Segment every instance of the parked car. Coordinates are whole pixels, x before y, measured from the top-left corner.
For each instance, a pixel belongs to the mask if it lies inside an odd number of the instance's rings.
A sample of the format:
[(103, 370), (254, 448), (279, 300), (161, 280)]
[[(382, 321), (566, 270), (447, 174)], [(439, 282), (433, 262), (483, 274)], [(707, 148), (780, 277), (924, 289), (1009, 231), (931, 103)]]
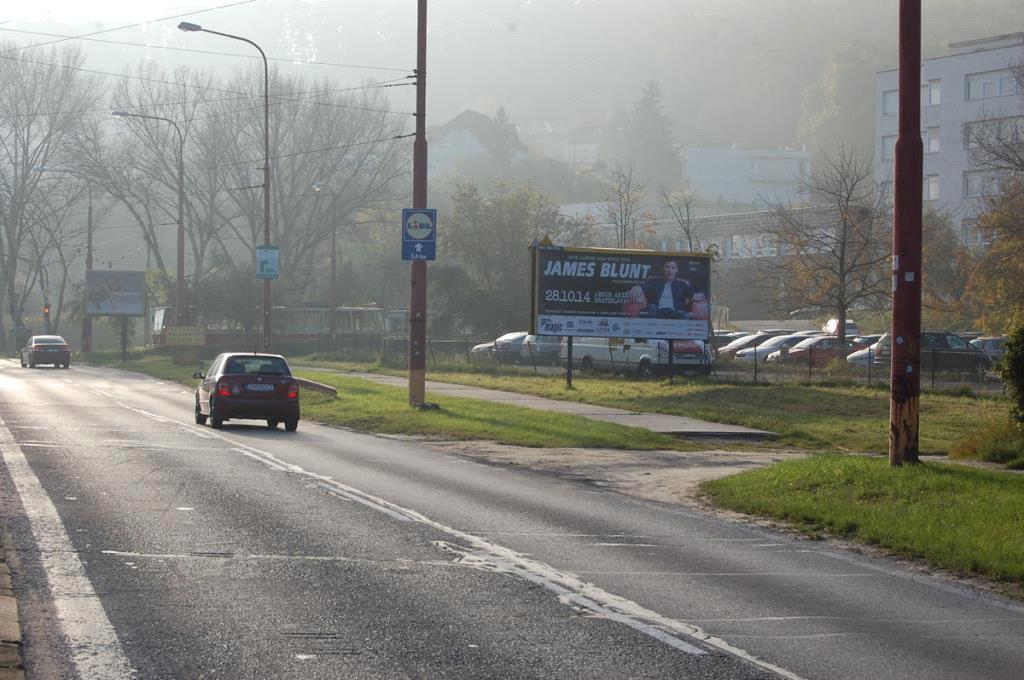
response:
[(712, 350), (716, 351), (733, 341), (739, 338), (751, 334), (743, 331), (723, 331), (721, 332), (715, 332), (710, 339)]
[(271, 354), (243, 353), (222, 353), (214, 359), (207, 371), (194, 373), (193, 377), (201, 381), (197, 387), (195, 399), (195, 423), (202, 425), (209, 419), (212, 428), (220, 429), (225, 421), (232, 419), (255, 419), (266, 420), (267, 427), (273, 429), (282, 421), (287, 431), (296, 431), (300, 419), (299, 386), (283, 356)]
[(856, 350), (864, 349), (869, 347), (878, 341), (882, 336), (882, 334), (870, 334), (866, 335), (860, 335), (852, 338), (853, 345)]
[(561, 336), (528, 335), (522, 340), (519, 361), (523, 364), (557, 364), (559, 360), (562, 340)]
[[(973, 346), (964, 338), (954, 333), (932, 331), (921, 332), (920, 358), (922, 370), (983, 372), (991, 368), (992, 360), (987, 354)], [(888, 366), (891, 360), (891, 343), (887, 343), (880, 347), (874, 358), (875, 365)]]
[[(573, 341), (573, 365), (584, 371), (612, 371), (633, 372), (645, 377), (667, 372), (669, 341), (658, 339), (639, 339), (576, 337)], [(706, 374), (710, 372), (714, 360), (704, 341), (696, 340), (674, 340), (672, 357), (673, 371), (683, 374)], [(568, 361), (568, 339), (562, 341), (561, 358), (563, 365)]]
[(779, 335), (789, 334), (789, 331), (772, 331), (760, 331), (740, 337), (719, 349), (717, 355), (720, 360), (731, 360), (739, 350), (749, 347), (755, 347), (768, 340)]
[[(875, 365), (883, 363), (879, 359), (880, 355), (885, 355), (884, 364), (888, 367), (888, 355), (890, 339), (890, 335), (887, 333), (881, 335), (874, 343), (865, 348), (854, 351), (847, 356), (848, 363), (861, 368), (867, 368), (869, 364)], [(855, 345), (857, 341), (855, 337), (854, 341)]]
[(50, 364), (56, 367), (69, 368), (71, 352), (69, 345), (63, 337), (58, 335), (36, 335), (29, 338), (25, 346), (21, 350), (20, 366), (34, 368), (39, 364)]
[(970, 340), (970, 344), (987, 355), (994, 362), (1000, 360), (1004, 353), (1004, 346), (1007, 336), (1003, 335), (1000, 336), (983, 336)]
[(735, 353), (734, 360), (741, 361), (763, 363), (767, 356), (782, 349), (791, 347), (811, 336), (803, 333), (797, 333), (795, 334), (773, 336), (758, 345), (741, 349)]
[(848, 339), (844, 343), (840, 343), (837, 337), (832, 335), (821, 335), (819, 336), (811, 336), (789, 348), (783, 348), (767, 357), (766, 361), (772, 363), (780, 363), (800, 365), (823, 366), (838, 358), (844, 358), (852, 350), (852, 341)]
[(523, 350), (522, 344), (528, 334), (524, 332), (512, 332), (504, 334), (492, 341), (476, 345), (470, 349), (470, 360), (474, 361), (479, 360), (497, 360), (501, 363), (515, 363), (519, 361)]

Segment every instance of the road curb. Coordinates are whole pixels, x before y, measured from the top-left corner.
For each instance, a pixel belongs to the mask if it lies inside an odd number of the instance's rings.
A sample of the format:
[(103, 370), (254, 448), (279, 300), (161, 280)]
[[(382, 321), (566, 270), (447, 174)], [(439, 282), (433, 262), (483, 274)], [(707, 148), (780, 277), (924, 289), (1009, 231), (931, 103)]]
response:
[(24, 670), (21, 653), (22, 638), (17, 602), (13, 592), (10, 569), (6, 559), (11, 543), (7, 530), (3, 528), (0, 532), (0, 680), (24, 680)]

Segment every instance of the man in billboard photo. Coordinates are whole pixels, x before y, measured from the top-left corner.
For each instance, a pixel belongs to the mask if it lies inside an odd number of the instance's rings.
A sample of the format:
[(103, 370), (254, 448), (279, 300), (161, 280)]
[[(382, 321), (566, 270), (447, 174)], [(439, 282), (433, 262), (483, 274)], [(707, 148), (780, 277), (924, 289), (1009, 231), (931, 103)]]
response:
[(678, 278), (679, 268), (677, 260), (668, 259), (663, 263), (662, 276), (649, 278), (643, 284), (634, 286), (627, 293), (627, 310), (636, 308), (641, 316), (653, 318), (688, 319), (693, 292), (688, 281)]

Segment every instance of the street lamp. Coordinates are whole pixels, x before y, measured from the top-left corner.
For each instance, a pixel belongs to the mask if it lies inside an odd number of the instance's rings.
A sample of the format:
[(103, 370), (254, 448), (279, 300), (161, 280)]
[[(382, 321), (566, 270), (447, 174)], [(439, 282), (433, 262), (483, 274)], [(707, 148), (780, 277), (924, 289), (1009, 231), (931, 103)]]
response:
[(183, 164), (184, 136), (179, 126), (171, 119), (159, 116), (132, 113), (123, 111), (112, 111), (113, 116), (123, 118), (136, 118), (162, 121), (171, 124), (178, 136), (179, 142), (177, 170), (178, 215), (176, 280), (175, 299), (175, 325), (184, 325), (186, 321), (185, 304), (185, 234), (184, 211), (184, 169)]
[[(245, 42), (251, 45), (257, 49), (263, 61), (264, 69), (264, 165), (263, 170), (264, 178), (263, 182), (264, 204), (264, 246), (270, 246), (270, 187), (269, 122), (269, 70), (267, 58), (263, 50), (252, 40), (236, 35), (205, 29), (200, 25), (184, 21), (178, 24), (179, 29), (188, 32), (204, 32)], [(264, 278), (263, 283), (263, 351), (271, 351), (271, 283), (269, 278)]]
[[(329, 340), (331, 351), (337, 351), (337, 321), (336, 312), (338, 304), (337, 297), (337, 252), (336, 241), (337, 237), (336, 200), (336, 194), (331, 201), (331, 215), (332, 219), (331, 238), (331, 256), (330, 289), (329, 336)], [(324, 185), (319, 182), (314, 184), (313, 190), (318, 196)]]

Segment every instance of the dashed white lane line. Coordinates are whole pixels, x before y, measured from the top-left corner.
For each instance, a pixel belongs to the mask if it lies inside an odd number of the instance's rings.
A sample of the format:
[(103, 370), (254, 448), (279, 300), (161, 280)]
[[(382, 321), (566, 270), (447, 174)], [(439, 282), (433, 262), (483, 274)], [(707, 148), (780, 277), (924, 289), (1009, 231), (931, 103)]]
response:
[[(691, 655), (708, 655), (708, 650), (691, 643), (688, 639), (737, 657), (788, 680), (804, 680), (800, 676), (784, 668), (763, 660), (692, 624), (666, 617), (639, 604), (608, 592), (570, 573), (533, 559), (479, 536), (445, 525), (418, 512), (279, 459), (271, 453), (233, 440), (221, 433), (210, 434), (232, 445), (231, 451), (241, 453), (260, 462), (274, 470), (287, 472), (314, 480), (320, 488), (347, 499), (354, 500), (402, 521), (412, 521), (427, 525), (459, 540), (461, 545), (438, 541), (438, 547), (458, 555), (460, 564), (519, 577), (555, 593), (560, 602), (587, 610), (593, 614), (615, 621)], [(191, 431), (198, 431), (199, 427), (190, 427)]]
[(20, 497), (37, 545), (46, 545), (52, 548), (41, 552), (40, 558), (53, 599), (55, 609), (61, 630), (68, 642), (72, 661), (80, 678), (135, 678), (135, 671), (128, 661), (117, 636), (67, 534), (55, 507), (35, 475), (5, 422), (0, 416), (0, 452)]
[[(560, 602), (587, 610), (596, 615), (615, 621), (691, 655), (708, 655), (707, 650), (686, 640), (686, 638), (743, 659), (788, 680), (803, 680), (800, 676), (769, 662), (762, 660), (692, 624), (665, 617), (637, 603), (615, 595), (584, 581), (574, 574), (560, 570), (476, 535), (450, 527), (417, 512), (281, 460), (270, 453), (195, 426), (186, 425), (185, 429), (204, 438), (218, 438), (231, 445), (231, 451), (258, 461), (274, 470), (300, 475), (318, 482), (317, 486), (333, 495), (358, 502), (395, 519), (425, 524), (458, 539), (469, 546), (445, 543), (439, 546), (458, 554), (461, 565), (513, 575), (539, 585), (556, 594)], [(65, 607), (94, 607), (99, 610), (99, 619), (95, 614), (69, 619), (70, 629), (64, 628), (69, 640), (81, 640), (81, 646), (73, 643), (75, 663), (86, 669), (82, 676), (118, 678), (135, 677), (114, 631), (73, 550), (55, 509), (28, 465), (9, 432), (3, 427), (2, 435), (15, 449), (11, 455), (31, 477), (35, 484), (35, 492), (49, 508), (48, 527), (55, 524), (68, 548), (54, 553), (73, 560), (84, 583), (64, 591), (78, 595), (77, 601), (65, 603)], [(160, 422), (172, 422), (167, 419), (120, 402), (112, 394), (93, 388), (94, 393), (114, 399), (118, 406)], [(87, 624), (91, 621), (101, 621), (93, 630)], [(9, 447), (5, 445), (2, 449), (7, 460)]]

